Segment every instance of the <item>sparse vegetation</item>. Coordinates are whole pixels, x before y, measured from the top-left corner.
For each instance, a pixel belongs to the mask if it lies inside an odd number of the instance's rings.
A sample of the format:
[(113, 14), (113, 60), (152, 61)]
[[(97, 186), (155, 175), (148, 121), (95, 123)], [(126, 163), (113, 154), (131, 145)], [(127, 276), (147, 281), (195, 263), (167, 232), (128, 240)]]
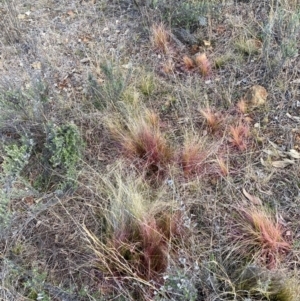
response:
[(198, 300), (239, 301), (298, 301), (300, 293), (299, 193), (300, 135), (299, 128), (299, 47), (300, 35), (299, 2), (294, 0), (250, 1), (149, 0), (48, 1), (0, 0), (0, 262), (0, 299), (6, 301), (38, 300), (43, 301), (102, 301), (106, 300), (133, 301), (194, 301)]

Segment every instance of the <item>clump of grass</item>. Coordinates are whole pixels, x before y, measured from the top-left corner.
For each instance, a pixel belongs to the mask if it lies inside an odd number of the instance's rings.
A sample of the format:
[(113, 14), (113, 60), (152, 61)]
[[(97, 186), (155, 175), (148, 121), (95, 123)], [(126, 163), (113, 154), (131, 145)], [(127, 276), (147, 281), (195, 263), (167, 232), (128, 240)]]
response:
[(218, 129), (218, 128), (220, 124), (221, 120), (220, 119), (217, 115), (218, 114), (214, 113), (210, 107), (208, 107), (205, 109), (200, 110), (200, 112), (205, 119), (207, 124), (213, 133), (214, 132)]
[(170, 58), (168, 59), (163, 63), (162, 67), (162, 71), (167, 74), (169, 74), (173, 73), (175, 69), (175, 65), (174, 61)]
[(209, 75), (211, 72), (211, 65), (205, 53), (200, 53), (202, 54), (197, 54), (195, 58), (196, 65), (197, 65), (202, 76), (205, 77), (209, 76)]
[(97, 236), (86, 228), (85, 231), (90, 242), (90, 247), (95, 255), (95, 266), (99, 269), (108, 277), (117, 277), (125, 285), (126, 279), (130, 279), (130, 286), (133, 282), (138, 283), (150, 288), (161, 282), (163, 274), (167, 270), (170, 254), (173, 248), (172, 243), (173, 239), (182, 235), (183, 221), (177, 213), (174, 202), (162, 202), (156, 199), (150, 200), (146, 187), (141, 180), (127, 176), (127, 181), (119, 175), (116, 175), (113, 180), (109, 179), (104, 179), (104, 184), (106, 191), (108, 202), (107, 207), (103, 210), (106, 228), (101, 237)]
[(233, 146), (234, 146), (241, 151), (243, 151), (247, 149), (247, 142), (249, 134), (249, 129), (248, 125), (244, 124), (245, 123), (241, 123), (236, 126), (230, 126), (230, 132), (231, 138), (230, 140)]
[(131, 76), (131, 71), (129, 68), (126, 74), (124, 74), (118, 65), (108, 61), (100, 63), (100, 67), (101, 71), (104, 77), (104, 80), (101, 84), (89, 73), (88, 80), (87, 97), (90, 98), (95, 108), (101, 111), (111, 106), (115, 106), (116, 103), (120, 100), (123, 93), (128, 84), (129, 80)]
[(142, 93), (146, 96), (150, 96), (154, 91), (155, 89), (155, 82), (153, 74), (145, 74), (147, 75), (143, 76), (142, 77), (139, 84), (139, 88)]
[[(192, 32), (196, 30), (199, 26), (199, 16), (205, 16), (209, 13), (217, 15), (219, 10), (217, 6), (212, 3), (205, 1), (178, 1), (178, 2), (170, 0), (156, 0), (150, 1), (153, 8), (154, 8), (161, 13), (163, 20), (171, 24), (172, 27), (183, 28), (188, 30)], [(206, 20), (204, 17), (204, 23)]]
[(223, 157), (219, 156), (218, 155), (217, 160), (218, 165), (220, 172), (220, 174), (223, 176), (228, 176), (229, 174), (229, 169), (228, 162), (225, 161)]
[(248, 209), (242, 209), (240, 212), (240, 223), (238, 226), (240, 234), (240, 242), (245, 249), (245, 252), (250, 253), (258, 253), (263, 262), (270, 268), (274, 268), (280, 259), (280, 255), (283, 255), (289, 252), (291, 248), (290, 244), (284, 239), (284, 232), (281, 225), (272, 216), (266, 209), (262, 208), (252, 207)]
[(299, 9), (293, 8), (298, 4), (287, 1), (285, 9), (277, 3), (272, 5), (269, 14), (269, 20), (262, 29), (263, 46), (262, 49), (262, 56), (268, 70), (270, 77), (276, 77), (280, 72), (286, 63), (298, 55), (298, 51), (297, 42), (299, 38), (298, 36), (300, 25), (300, 14)]
[(184, 57), (183, 55), (183, 61), (184, 65), (187, 70), (191, 70), (195, 67), (195, 63), (194, 62), (189, 56), (185, 55)]
[(256, 39), (248, 39), (240, 38), (235, 44), (237, 50), (247, 55), (253, 55), (259, 53), (261, 49), (262, 45), (261, 41), (260, 41)]
[(239, 111), (243, 114), (245, 114), (247, 111), (247, 104), (245, 100), (243, 99), (241, 100), (237, 103), (237, 107)]
[(218, 69), (224, 67), (226, 64), (227, 63), (231, 60), (231, 55), (227, 54), (228, 55), (224, 55), (217, 57), (214, 61), (214, 66)]
[(242, 295), (247, 295), (253, 297), (267, 298), (268, 300), (275, 301), (294, 301), (298, 300), (299, 296), (300, 287), (299, 282), (294, 276), (291, 277), (285, 273), (284, 275), (281, 271), (270, 271), (266, 269), (256, 265), (248, 265), (243, 271), (237, 281), (237, 286)]
[(124, 126), (115, 122), (109, 124), (110, 131), (115, 139), (121, 147), (121, 150), (124, 155), (135, 163), (149, 175), (163, 175), (172, 159), (173, 155), (173, 151), (172, 150), (160, 129), (158, 116), (152, 111), (146, 110), (143, 114), (136, 117), (128, 117)]
[(205, 164), (207, 159), (209, 155), (208, 151), (204, 149), (204, 145), (203, 141), (200, 140), (195, 138), (187, 138), (185, 141), (182, 151), (180, 155), (180, 159), (179, 161), (185, 176), (200, 175), (205, 173), (206, 171), (206, 166)]
[(276, 301), (297, 301), (299, 298), (300, 293), (300, 289), (299, 280), (293, 277), (291, 278), (287, 278), (283, 276), (280, 281), (273, 281), (271, 284), (271, 294), (270, 299)]
[(163, 23), (159, 23), (161, 24), (154, 24), (151, 29), (151, 40), (152, 44), (155, 48), (159, 50), (163, 53), (166, 54), (169, 52), (170, 48), (170, 35), (168, 31)]

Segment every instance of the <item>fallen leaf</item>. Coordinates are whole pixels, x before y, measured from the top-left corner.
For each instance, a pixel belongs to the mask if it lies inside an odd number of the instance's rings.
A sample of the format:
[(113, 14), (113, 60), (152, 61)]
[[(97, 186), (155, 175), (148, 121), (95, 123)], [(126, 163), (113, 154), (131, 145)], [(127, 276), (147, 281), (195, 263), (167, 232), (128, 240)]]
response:
[(26, 18), (26, 15), (24, 14), (20, 14), (17, 16), (19, 20), (22, 20)]
[(74, 18), (75, 14), (72, 10), (70, 10), (66, 13), (72, 18)]
[(29, 205), (33, 205), (34, 203), (34, 197), (32, 196), (27, 196), (22, 199)]
[(262, 42), (260, 40), (256, 39), (250, 39), (245, 42), (248, 48), (251, 49), (253, 49), (251, 50), (257, 52), (261, 49), (262, 45)]
[(294, 116), (290, 115), (292, 114), (286, 113), (286, 116), (289, 118), (298, 122), (300, 121), (300, 117)]
[(82, 63), (89, 63), (90, 61), (90, 59), (88, 58), (84, 58), (79, 61)]
[(291, 157), (296, 159), (300, 159), (300, 153), (294, 149), (292, 149), (288, 152), (286, 153)]
[(132, 67), (132, 63), (130, 62), (126, 64), (123, 64), (121, 67), (125, 69), (131, 69)]
[(255, 205), (262, 205), (262, 202), (259, 197), (254, 196), (250, 194), (243, 188), (243, 191), (242, 189), (244, 196), (245, 194), (245, 197)]
[(277, 154), (275, 152), (269, 149), (263, 149), (262, 151), (268, 155), (270, 156), (274, 156)]
[(291, 82), (291, 83), (296, 84), (300, 84), (300, 78), (296, 79), (292, 81)]
[(272, 162), (272, 166), (276, 168), (283, 168), (288, 167), (286, 166), (296, 163), (292, 160), (289, 159), (285, 159), (281, 161), (274, 161)]
[(31, 65), (34, 69), (39, 70), (41, 69), (41, 62), (37, 61), (33, 62)]
[(204, 46), (208, 47), (212, 46), (211, 45), (210, 41), (206, 40), (203, 40)]
[(269, 167), (268, 161), (267, 163), (265, 160), (262, 159), (264, 158), (260, 158), (261, 164), (265, 167)]
[(249, 104), (253, 106), (260, 106), (264, 104), (265, 104), (268, 94), (265, 88), (259, 85), (254, 85), (248, 90), (243, 99)]

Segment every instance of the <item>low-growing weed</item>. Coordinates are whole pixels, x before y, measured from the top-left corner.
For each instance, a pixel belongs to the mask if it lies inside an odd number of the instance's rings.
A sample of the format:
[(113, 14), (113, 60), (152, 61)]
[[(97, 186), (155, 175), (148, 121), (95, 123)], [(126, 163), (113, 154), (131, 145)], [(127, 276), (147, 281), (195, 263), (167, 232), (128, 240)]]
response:
[(60, 170), (62, 174), (67, 178), (66, 183), (73, 181), (76, 174), (76, 168), (81, 156), (83, 148), (83, 142), (80, 134), (78, 129), (75, 124), (65, 124), (58, 126), (52, 124), (48, 124), (46, 131), (46, 136), (45, 150), (48, 158), (43, 159), (48, 159), (53, 169)]
[(117, 102), (121, 100), (122, 93), (124, 92), (129, 81), (131, 74), (130, 68), (124, 76), (123, 72), (119, 66), (107, 61), (99, 65), (104, 77), (104, 81), (100, 84), (90, 73), (88, 77), (88, 82), (87, 95), (95, 107), (97, 109), (101, 111), (109, 107), (115, 107)]

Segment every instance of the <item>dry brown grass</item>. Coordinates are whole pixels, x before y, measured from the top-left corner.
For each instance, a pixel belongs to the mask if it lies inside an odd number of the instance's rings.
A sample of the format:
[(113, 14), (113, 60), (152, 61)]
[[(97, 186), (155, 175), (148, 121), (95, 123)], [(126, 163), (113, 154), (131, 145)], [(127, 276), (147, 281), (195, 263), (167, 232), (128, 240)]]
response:
[(159, 23), (161, 24), (156, 24), (152, 25), (151, 32), (151, 40), (152, 44), (155, 48), (159, 50), (165, 54), (168, 54), (170, 50), (170, 35), (168, 31), (163, 23)]
[(291, 249), (291, 245), (284, 237), (284, 229), (265, 208), (252, 207), (248, 209), (242, 209), (240, 212), (240, 223), (238, 227), (240, 231), (240, 243), (245, 252), (249, 252), (250, 257), (252, 252), (257, 252), (263, 261), (270, 269), (276, 267), (282, 256), (287, 254)]
[(113, 122), (109, 124), (109, 129), (117, 143), (121, 146), (121, 151), (123, 155), (138, 166), (148, 174), (157, 176), (165, 174), (166, 170), (172, 159), (173, 155), (173, 151), (160, 129), (159, 120), (158, 116), (154, 112), (146, 110), (142, 116), (129, 118), (124, 126)]
[(179, 161), (185, 176), (200, 175), (204, 176), (206, 172), (206, 161), (209, 155), (208, 151), (204, 149), (204, 144), (201, 140), (193, 139), (188, 139), (190, 138), (186, 139), (186, 140), (181, 153)]
[(248, 139), (247, 139), (249, 135), (249, 128), (247, 124), (246, 124), (241, 123), (236, 126), (230, 126), (230, 133), (231, 137), (230, 142), (231, 140), (232, 145), (241, 151), (245, 151), (247, 148)]
[(205, 119), (207, 124), (214, 133), (218, 128), (220, 124), (221, 121), (219, 116), (218, 116), (216, 112), (215, 114), (209, 106), (208, 108), (200, 110), (200, 112), (203, 116)]
[(205, 53), (200, 53), (202, 54), (197, 54), (195, 58), (196, 65), (198, 66), (200, 72), (203, 77), (208, 77), (210, 75), (211, 71), (211, 65)]
[(182, 60), (183, 60), (184, 65), (187, 70), (193, 70), (191, 69), (195, 68), (195, 64), (194, 62), (189, 56), (185, 55)]

